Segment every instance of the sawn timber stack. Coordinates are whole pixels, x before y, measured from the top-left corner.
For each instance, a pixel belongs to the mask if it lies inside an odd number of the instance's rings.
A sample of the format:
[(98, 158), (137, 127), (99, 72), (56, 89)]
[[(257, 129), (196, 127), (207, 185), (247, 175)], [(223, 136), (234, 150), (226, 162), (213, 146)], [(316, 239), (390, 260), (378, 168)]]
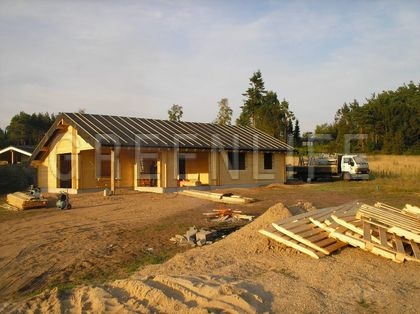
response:
[(37, 198), (27, 194), (20, 192), (15, 192), (15, 193), (7, 195), (7, 200), (8, 204), (22, 210), (30, 209), (35, 208), (40, 208), (47, 207), (48, 201), (47, 199), (41, 198)]

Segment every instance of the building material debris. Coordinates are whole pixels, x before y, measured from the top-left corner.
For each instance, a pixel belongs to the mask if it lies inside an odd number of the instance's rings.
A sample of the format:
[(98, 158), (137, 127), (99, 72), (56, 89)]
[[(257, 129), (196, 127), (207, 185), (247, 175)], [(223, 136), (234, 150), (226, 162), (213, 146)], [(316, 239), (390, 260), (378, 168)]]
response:
[(8, 194), (7, 197), (7, 203), (12, 206), (18, 209), (23, 210), (35, 208), (40, 208), (47, 207), (48, 203), (48, 200), (39, 195), (27, 194), (28, 193), (18, 192), (14, 192), (16, 193)]
[(417, 216), (416, 211), (418, 207), (408, 205), (402, 210), (379, 202), (374, 206), (358, 203), (349, 203), (338, 207), (326, 208), (294, 216), (278, 222), (273, 223), (271, 228), (259, 232), (274, 240), (298, 250), (314, 258), (319, 258), (329, 254), (349, 244), (396, 262), (402, 262), (406, 260), (420, 262), (420, 220)]
[(241, 220), (245, 220), (252, 221), (254, 217), (254, 216), (242, 214), (242, 211), (238, 210), (234, 210), (226, 208), (222, 208), (224, 209), (214, 209), (212, 212), (208, 213), (203, 213), (203, 215), (208, 216), (211, 221), (224, 222), (231, 222)]
[(213, 200), (211, 201), (233, 204), (241, 204), (250, 203), (255, 201), (255, 199), (251, 198), (244, 197), (237, 195), (232, 194), (234, 193), (215, 193), (206, 191), (194, 190), (185, 190), (179, 193), (185, 195), (202, 199)]
[(199, 230), (194, 226), (188, 229), (184, 235), (176, 235), (169, 240), (179, 245), (186, 245), (188, 244), (192, 246), (196, 246), (196, 245), (200, 246), (213, 243), (216, 239), (218, 233), (214, 230), (209, 230), (201, 229)]

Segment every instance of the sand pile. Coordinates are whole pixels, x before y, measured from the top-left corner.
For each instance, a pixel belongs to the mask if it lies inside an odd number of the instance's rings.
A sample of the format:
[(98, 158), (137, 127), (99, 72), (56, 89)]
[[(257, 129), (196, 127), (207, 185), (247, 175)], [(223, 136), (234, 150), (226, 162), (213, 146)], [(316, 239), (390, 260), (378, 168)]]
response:
[(223, 310), (232, 313), (248, 313), (259, 312), (263, 309), (262, 298), (257, 294), (251, 293), (255, 284), (245, 281), (239, 281), (233, 282), (224, 278), (205, 276), (198, 277), (157, 275), (139, 280), (131, 279), (119, 280), (103, 285), (94, 287), (86, 286), (76, 288), (66, 293), (60, 292), (56, 289), (46, 291), (25, 303), (20, 304), (3, 309), (4, 312), (59, 313), (174, 313), (207, 313), (212, 312), (217, 313)]
[(24, 303), (14, 304), (3, 304), (3, 312), (39, 312), (96, 313), (100, 312), (115, 313), (154, 313), (159, 312), (202, 313), (226, 311), (230, 313), (252, 313), (269, 311), (269, 307), (263, 301), (268, 296), (261, 285), (242, 278), (238, 274), (251, 269), (246, 259), (250, 254), (258, 254), (269, 249), (269, 240), (258, 234), (258, 230), (276, 220), (285, 218), (291, 215), (288, 209), (281, 204), (276, 204), (253, 222), (222, 240), (212, 245), (191, 250), (176, 256), (165, 264), (147, 266), (128, 279), (118, 280), (95, 287), (83, 286), (64, 292), (57, 289), (48, 290)]

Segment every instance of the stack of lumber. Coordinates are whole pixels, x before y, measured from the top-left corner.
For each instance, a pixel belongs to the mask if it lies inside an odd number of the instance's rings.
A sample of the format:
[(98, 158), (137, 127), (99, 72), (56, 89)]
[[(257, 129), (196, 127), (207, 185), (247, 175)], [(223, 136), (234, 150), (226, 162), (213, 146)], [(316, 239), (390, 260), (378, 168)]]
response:
[(230, 193), (215, 193), (206, 191), (192, 190), (187, 190), (180, 192), (180, 193), (185, 195), (202, 199), (213, 200), (211, 201), (233, 204), (243, 204), (248, 203), (256, 201), (255, 200), (251, 198), (244, 197)]
[(251, 221), (254, 217), (254, 216), (242, 214), (242, 211), (229, 209), (227, 208), (223, 208), (225, 209), (214, 209), (212, 212), (208, 213), (203, 213), (203, 214), (211, 219), (211, 221), (225, 222), (228, 221), (230, 222), (239, 220), (241, 219)]
[(15, 192), (15, 193), (7, 195), (7, 203), (12, 206), (19, 209), (23, 210), (27, 209), (38, 208), (47, 207), (48, 201), (47, 199), (42, 198), (38, 198), (28, 194), (20, 192)]
[(409, 206), (402, 210), (380, 203), (373, 206), (355, 203), (339, 207), (322, 209), (292, 217), (288, 219), (272, 224), (275, 231), (269, 230), (260, 230), (261, 233), (277, 241), (299, 250), (315, 258), (321, 257), (349, 244), (396, 262), (402, 262), (406, 260), (420, 262), (420, 220), (417, 215), (417, 207)]

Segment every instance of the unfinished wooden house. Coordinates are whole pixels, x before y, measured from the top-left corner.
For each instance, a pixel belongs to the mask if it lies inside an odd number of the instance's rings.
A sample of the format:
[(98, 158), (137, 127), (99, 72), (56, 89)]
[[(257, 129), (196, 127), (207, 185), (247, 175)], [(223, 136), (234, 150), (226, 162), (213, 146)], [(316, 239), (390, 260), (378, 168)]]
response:
[(38, 145), (32, 155), (31, 162), (38, 170), (38, 186), (44, 191), (54, 192), (65, 189), (70, 193), (76, 193), (87, 190), (103, 189), (130, 188), (141, 191), (159, 192), (172, 191), (184, 186), (208, 186), (212, 187), (260, 185), (285, 182), (285, 154), (293, 148), (285, 143), (254, 128), (204, 123), (174, 122), (163, 120), (76, 113), (61, 113)]

